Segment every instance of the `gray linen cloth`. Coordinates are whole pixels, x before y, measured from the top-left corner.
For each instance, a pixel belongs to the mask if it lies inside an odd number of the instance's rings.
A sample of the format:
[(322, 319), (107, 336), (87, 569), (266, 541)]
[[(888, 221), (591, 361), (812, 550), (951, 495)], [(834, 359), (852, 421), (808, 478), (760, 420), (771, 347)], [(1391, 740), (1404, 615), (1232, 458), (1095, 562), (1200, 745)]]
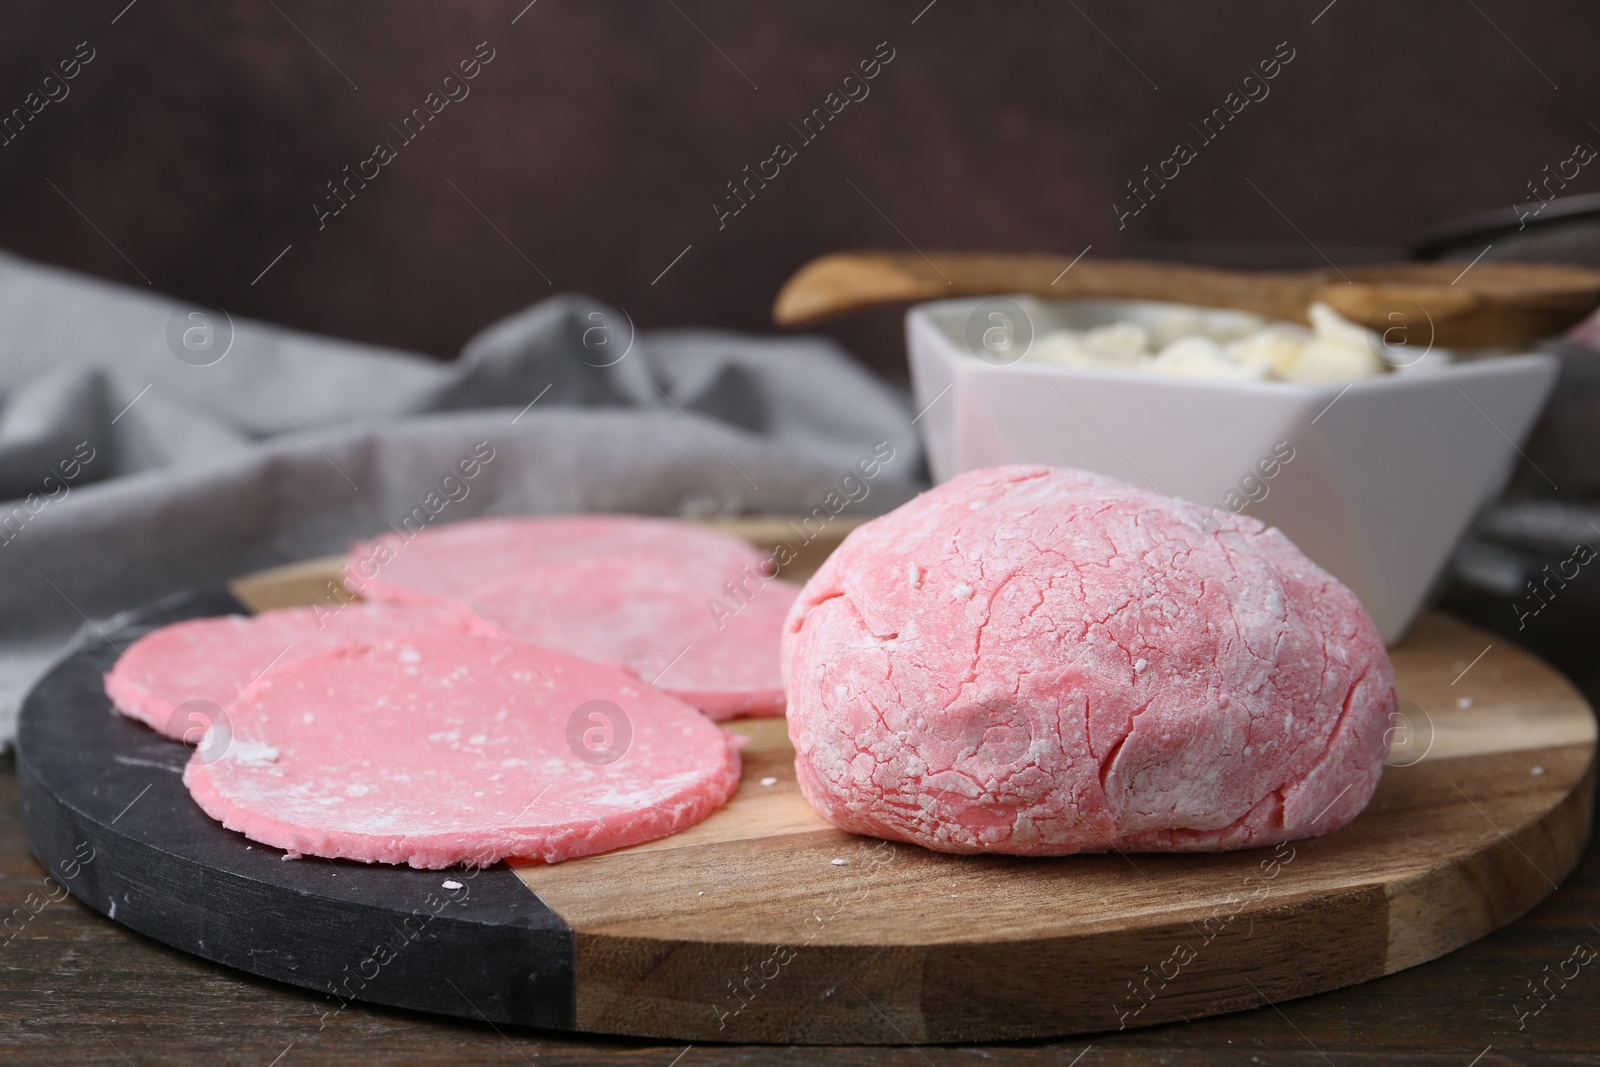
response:
[[(0, 658), (0, 746), (10, 741), (21, 696), (75, 632), (96, 620), (180, 590), (272, 565), (342, 551), (350, 540), (406, 523), (442, 523), (480, 515), (595, 510), (687, 515), (810, 512), (848, 490), (850, 514), (874, 514), (903, 502), (925, 485), (921, 455), (905, 396), (872, 378), (834, 344), (817, 338), (764, 338), (700, 330), (635, 332), (623, 311), (579, 296), (552, 297), (482, 331), (450, 365), (404, 352), (300, 333), (0, 255)], [(874, 478), (863, 484), (856, 464), (883, 441), (894, 453)]]

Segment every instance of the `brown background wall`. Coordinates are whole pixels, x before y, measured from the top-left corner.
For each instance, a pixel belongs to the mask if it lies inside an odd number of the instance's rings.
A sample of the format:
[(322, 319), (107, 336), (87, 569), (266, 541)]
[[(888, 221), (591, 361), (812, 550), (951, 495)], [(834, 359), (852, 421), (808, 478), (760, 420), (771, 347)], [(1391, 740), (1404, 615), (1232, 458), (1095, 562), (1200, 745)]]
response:
[[(116, 0), (8, 7), (0, 55), (0, 108), (11, 109), (84, 39), (97, 56), (0, 154), (0, 246), (153, 289), (301, 327), (449, 356), (481, 325), (551, 292), (574, 289), (623, 305), (641, 326), (700, 324), (769, 331), (769, 302), (783, 278), (808, 257), (843, 247), (877, 245), (1159, 254), (1181, 243), (1275, 243), (1317, 262), (1294, 227), (1336, 259), (1403, 242), (1432, 223), (1528, 199), (1527, 183), (1585, 139), (1598, 143), (1600, 9), (1585, 2), (1482, 0), (1397, 5), (1374, 0), (1209, 4), (924, 2), (735, 3), (730, 0), (546, 0), (497, 3), (240, 1), (224, 4)], [(1119, 233), (1111, 205), (1143, 166), (1163, 160), (1196, 123), (1284, 40), (1296, 58), (1157, 199)], [(391, 128), (483, 40), (496, 51), (463, 101), (450, 105), (322, 231), (312, 208), (327, 181), (397, 136)], [(815, 142), (801, 147), (791, 127), (885, 40), (896, 57)], [(757, 165), (783, 139), (800, 155), (720, 232), (712, 206), (745, 164)], [(870, 363), (895, 377), (903, 373), (896, 315), (884, 314), (838, 331)], [(1566, 192), (1600, 189), (1600, 168), (1592, 168)], [(287, 244), (294, 247), (253, 287), (250, 282)], [(651, 282), (689, 244), (694, 247), (656, 285)]]

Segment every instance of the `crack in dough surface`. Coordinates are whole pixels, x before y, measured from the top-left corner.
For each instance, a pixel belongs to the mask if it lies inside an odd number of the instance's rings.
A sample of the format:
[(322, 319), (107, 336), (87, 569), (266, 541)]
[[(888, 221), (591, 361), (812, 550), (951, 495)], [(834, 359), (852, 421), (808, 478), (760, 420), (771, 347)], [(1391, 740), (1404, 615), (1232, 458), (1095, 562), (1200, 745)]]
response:
[(802, 791), (819, 812), (842, 829), (954, 851), (1047, 855), (1109, 850), (1222, 850), (1325, 834), (1345, 825), (1366, 806), (1381, 774), (1395, 698), (1393, 671), (1377, 630), (1352, 593), (1303, 555), (1279, 531), (1239, 515), (1208, 531), (1210, 515), (1193, 505), (1082, 471), (1016, 465), (964, 474), (852, 533), (803, 590), (786, 620), (783, 657), (790, 727)]

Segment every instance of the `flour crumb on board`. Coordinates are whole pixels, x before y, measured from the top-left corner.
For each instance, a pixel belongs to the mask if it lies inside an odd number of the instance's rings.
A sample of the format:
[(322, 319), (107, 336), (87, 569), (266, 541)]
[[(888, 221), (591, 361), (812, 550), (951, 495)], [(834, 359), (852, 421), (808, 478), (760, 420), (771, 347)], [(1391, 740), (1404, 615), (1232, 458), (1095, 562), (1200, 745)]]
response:
[(843, 858), (835, 858), (831, 860), (832, 865), (839, 866), (847, 865), (849, 861)]
[(776, 777), (770, 776), (760, 779), (760, 785), (769, 787), (776, 785), (778, 780)]
[(459, 890), (463, 888), (463, 883), (452, 879), (446, 880), (441, 884), (443, 889), (451, 891)]

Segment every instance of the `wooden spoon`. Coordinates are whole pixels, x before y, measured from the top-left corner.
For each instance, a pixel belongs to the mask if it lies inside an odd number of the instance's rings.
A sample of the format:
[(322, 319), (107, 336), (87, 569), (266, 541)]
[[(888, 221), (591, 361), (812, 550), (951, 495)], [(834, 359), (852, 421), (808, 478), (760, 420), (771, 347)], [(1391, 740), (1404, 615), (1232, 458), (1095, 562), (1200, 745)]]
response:
[(1306, 323), (1309, 304), (1320, 299), (1348, 319), (1381, 331), (1397, 326), (1426, 329), (1416, 310), (1432, 325), (1431, 342), (1446, 347), (1525, 346), (1566, 331), (1600, 306), (1600, 272), (1570, 267), (1506, 262), (1478, 263), (1465, 270), (1457, 263), (1400, 263), (1298, 272), (1249, 272), (1151, 261), (1082, 259), (1076, 262), (1059, 256), (952, 253), (921, 254), (864, 250), (827, 255), (805, 265), (786, 282), (774, 302), (774, 319), (780, 326), (804, 326), (880, 305), (968, 296), (1022, 293), (1043, 297), (1144, 299), (1244, 310), (1275, 319)]

